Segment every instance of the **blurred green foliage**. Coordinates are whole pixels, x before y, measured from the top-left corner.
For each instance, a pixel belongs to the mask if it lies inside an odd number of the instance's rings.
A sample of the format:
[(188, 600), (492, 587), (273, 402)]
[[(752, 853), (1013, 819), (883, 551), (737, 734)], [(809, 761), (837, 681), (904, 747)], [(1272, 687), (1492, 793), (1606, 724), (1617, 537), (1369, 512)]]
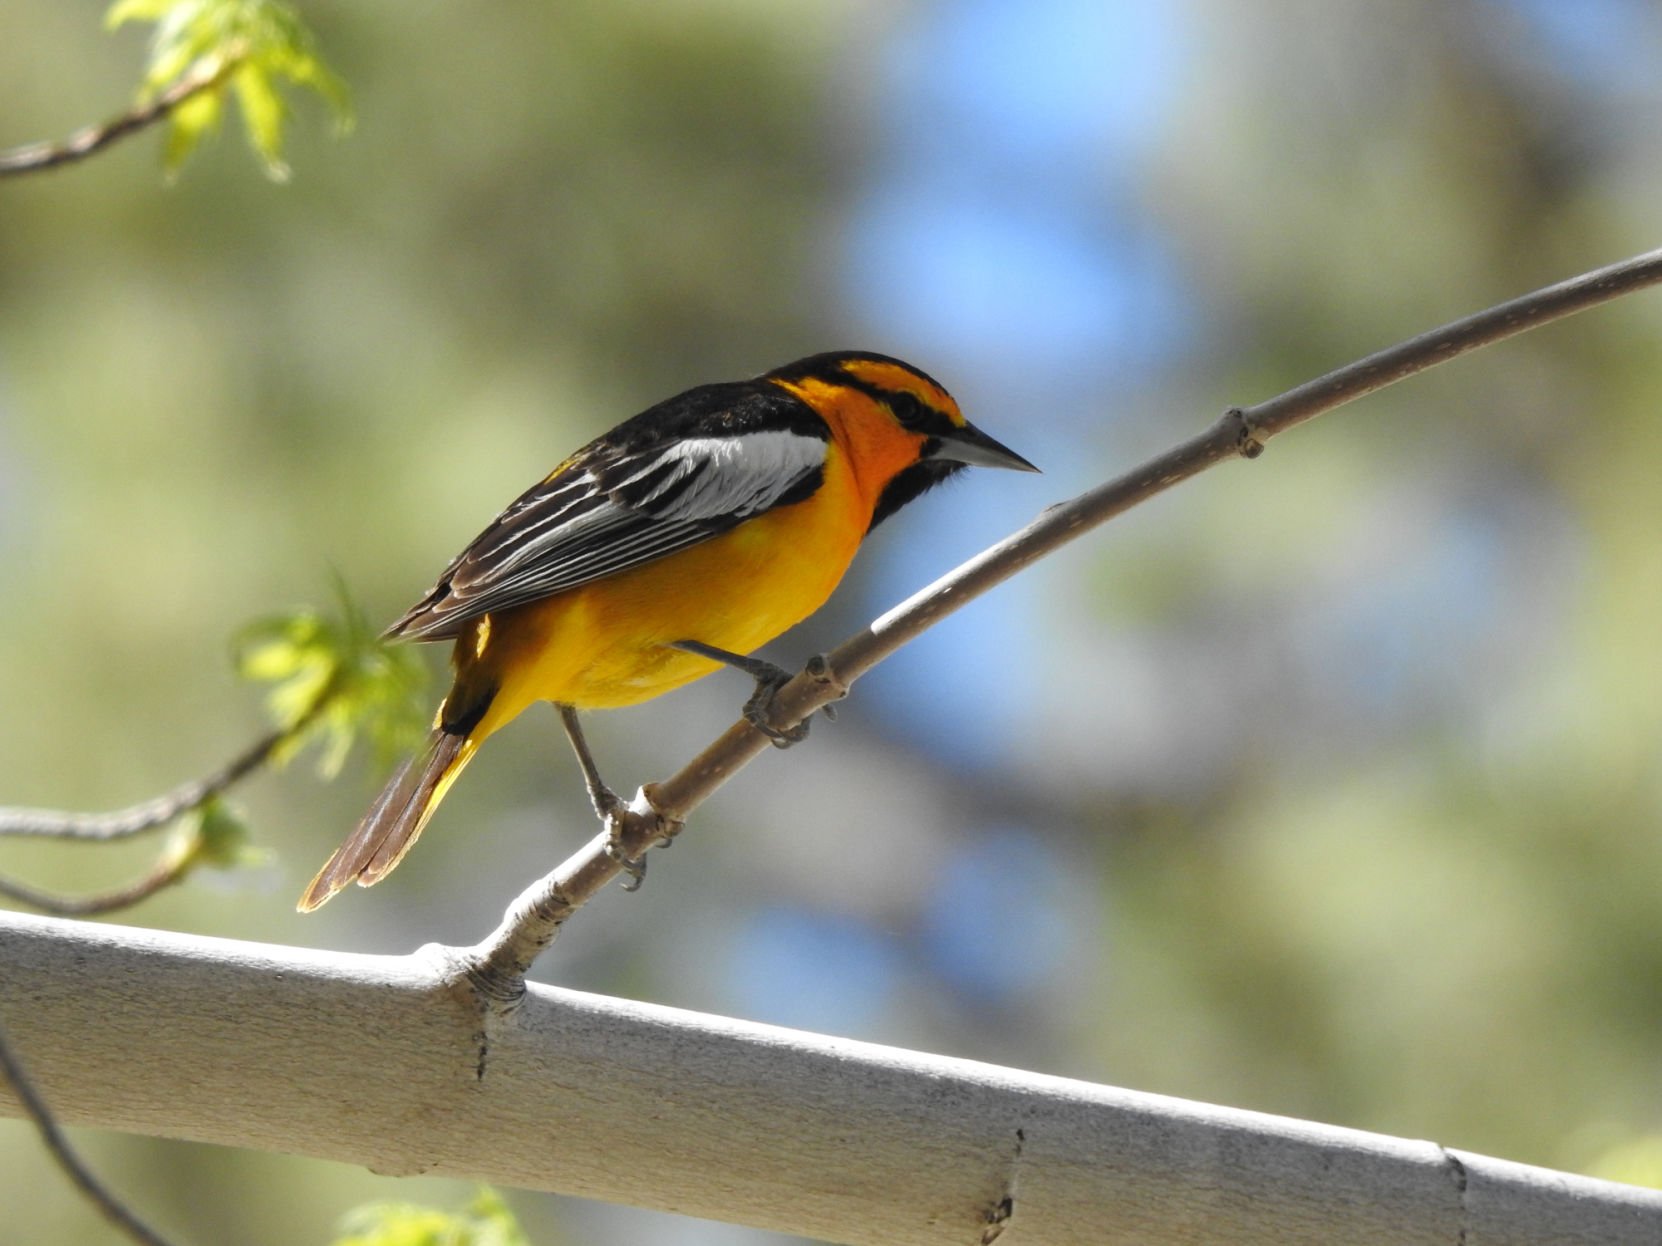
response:
[(334, 1246), (528, 1246), (528, 1240), (506, 1203), (496, 1191), (487, 1188), (481, 1190), (464, 1210), (451, 1213), (401, 1203), (378, 1203), (354, 1210), (344, 1219), (343, 1235), (335, 1239)]
[(429, 707), (425, 703), (427, 673), (412, 648), (383, 642), (341, 585), (338, 613), (329, 616), (309, 607), (271, 615), (245, 626), (235, 641), (235, 664), (243, 679), (272, 684), (266, 703), (277, 730), (287, 737), (272, 757), (279, 766), (313, 743), (319, 744), (318, 774), (324, 779), (336, 777), (359, 737), (366, 737), (381, 766), (412, 750), (423, 735)]
[(163, 163), (169, 175), (175, 174), (203, 137), (218, 128), (227, 89), (237, 97), (249, 142), (274, 180), (285, 180), (290, 172), (283, 158), (284, 136), (289, 110), (278, 83), (310, 89), (326, 102), (341, 133), (350, 128), (353, 114), (346, 85), (319, 59), (314, 39), (293, 7), (278, 0), (115, 0), (105, 17), (111, 29), (132, 21), (156, 24), (140, 97), (141, 103), (190, 77), (215, 83), (175, 108), (168, 118)]
[(187, 869), (202, 865), (218, 869), (233, 869), (263, 864), (270, 860), (270, 850), (253, 847), (251, 831), (241, 813), (222, 799), (216, 799), (187, 814), (173, 830), (163, 859)]
[(1662, 1134), (1643, 1134), (1629, 1137), (1621, 1141), (1606, 1145), (1586, 1166), (1586, 1171), (1591, 1175), (1608, 1180), (1662, 1189)]

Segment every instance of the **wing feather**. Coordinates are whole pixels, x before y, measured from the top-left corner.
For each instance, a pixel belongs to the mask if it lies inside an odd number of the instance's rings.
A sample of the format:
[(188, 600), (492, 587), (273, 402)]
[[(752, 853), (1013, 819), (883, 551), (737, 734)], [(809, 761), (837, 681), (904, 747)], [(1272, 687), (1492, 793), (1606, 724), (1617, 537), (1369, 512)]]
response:
[[(706, 541), (759, 514), (810, 497), (822, 478), (828, 443), (822, 422), (809, 423), (793, 410), (788, 426), (755, 427), (761, 419), (730, 400), (715, 410), (695, 412), (690, 429), (659, 428), (655, 437), (640, 436), (649, 412), (590, 445), (514, 502), (451, 563), (431, 590), (389, 629), (389, 635), (428, 640), (454, 637), (468, 620), (616, 575)], [(776, 391), (762, 396), (769, 407), (790, 399)]]

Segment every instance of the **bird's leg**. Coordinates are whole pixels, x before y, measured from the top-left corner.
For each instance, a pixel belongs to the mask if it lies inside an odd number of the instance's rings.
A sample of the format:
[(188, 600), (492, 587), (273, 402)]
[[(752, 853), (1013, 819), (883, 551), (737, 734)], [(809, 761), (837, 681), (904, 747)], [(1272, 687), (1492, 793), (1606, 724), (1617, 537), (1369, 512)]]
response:
[(623, 806), (623, 800), (602, 781), (574, 707), (564, 703), (556, 704), (565, 731), (578, 761), (591, 802), (598, 817), (603, 821), (611, 822)]
[(564, 703), (556, 703), (562, 724), (578, 761), (590, 799), (598, 818), (606, 825), (609, 833), (608, 853), (617, 861), (631, 881), (624, 884), (625, 890), (637, 890), (644, 878), (646, 867), (646, 858), (630, 858), (623, 853), (619, 837), (624, 801), (601, 779), (574, 706)]
[[(786, 748), (807, 738), (810, 723), (806, 720), (789, 729), (776, 728), (768, 721), (777, 692), (794, 677), (792, 672), (764, 659), (737, 654), (693, 640), (670, 642), (670, 647), (724, 664), (750, 675), (756, 681), (756, 689), (744, 704), (742, 712), (747, 721), (766, 736), (777, 747)], [(829, 705), (822, 707), (828, 718), (835, 718), (834, 709)]]

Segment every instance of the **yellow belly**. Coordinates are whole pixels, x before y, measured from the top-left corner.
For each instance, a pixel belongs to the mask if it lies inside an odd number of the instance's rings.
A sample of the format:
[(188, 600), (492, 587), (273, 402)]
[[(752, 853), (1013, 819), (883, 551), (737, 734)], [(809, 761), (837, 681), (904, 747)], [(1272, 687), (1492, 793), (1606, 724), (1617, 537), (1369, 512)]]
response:
[(466, 635), (458, 644), (458, 673), (470, 683), (482, 678), (498, 686), (490, 708), (471, 736), (480, 741), (538, 700), (561, 702), (583, 709), (620, 707), (645, 701), (719, 669), (718, 663), (666, 647), (673, 641), (694, 640), (743, 655), (767, 642), (820, 607), (846, 572), (869, 523), (870, 507), (834, 452), (821, 491), (807, 502), (771, 511), (703, 544), (616, 576), (493, 616), (477, 653)]

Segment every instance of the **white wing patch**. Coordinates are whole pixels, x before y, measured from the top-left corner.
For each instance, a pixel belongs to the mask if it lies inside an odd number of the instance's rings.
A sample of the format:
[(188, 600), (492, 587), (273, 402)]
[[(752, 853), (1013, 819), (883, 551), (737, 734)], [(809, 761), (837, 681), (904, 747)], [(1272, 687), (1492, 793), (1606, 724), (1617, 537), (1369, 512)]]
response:
[(624, 477), (607, 483), (632, 506), (664, 519), (702, 520), (723, 517), (746, 517), (764, 511), (825, 461), (827, 443), (824, 439), (775, 429), (719, 438), (692, 438), (668, 447)]

